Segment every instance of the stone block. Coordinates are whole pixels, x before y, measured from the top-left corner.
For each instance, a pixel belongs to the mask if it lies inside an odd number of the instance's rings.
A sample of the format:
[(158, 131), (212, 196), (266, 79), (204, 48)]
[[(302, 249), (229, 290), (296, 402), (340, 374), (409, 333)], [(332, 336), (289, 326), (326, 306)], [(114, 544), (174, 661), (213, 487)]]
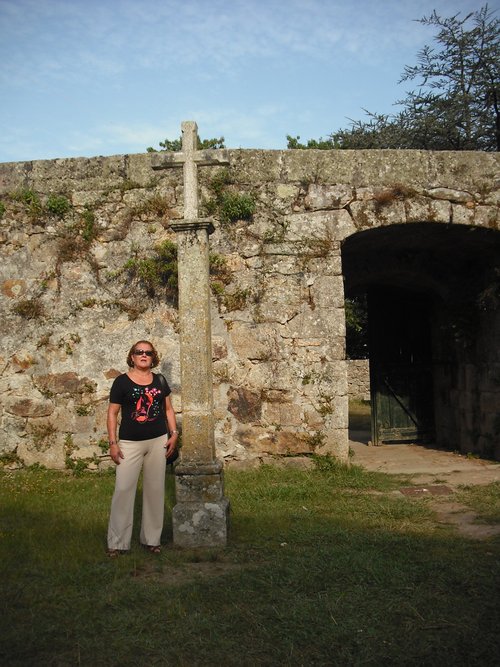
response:
[(451, 207), (450, 202), (441, 200), (436, 200), (426, 197), (415, 197), (405, 201), (405, 206), (406, 222), (410, 223), (415, 222), (438, 222), (448, 224), (451, 220)]
[(220, 474), (199, 474), (195, 475), (191, 474), (184, 475), (176, 472), (175, 482), (176, 494), (176, 499), (178, 503), (196, 502), (215, 502), (220, 501), (223, 497), (224, 492), (222, 479)]
[(246, 423), (260, 421), (262, 410), (262, 402), (260, 394), (251, 391), (243, 387), (231, 387), (228, 393), (228, 411), (232, 413), (236, 418), (240, 422)]
[(272, 335), (274, 331), (273, 327), (269, 325), (258, 325), (250, 323), (239, 322), (235, 322), (229, 334), (229, 338), (235, 352), (241, 358), (260, 360), (269, 358), (272, 350)]
[(212, 413), (199, 413), (192, 410), (188, 413), (184, 405), (184, 413), (182, 435), (183, 452), (188, 459), (195, 461), (205, 461), (213, 459), (215, 452), (213, 417)]
[(40, 398), (30, 398), (11, 396), (4, 401), (6, 411), (13, 415), (21, 417), (29, 417), (34, 418), (48, 416), (53, 413), (55, 407), (53, 402), (51, 400)]
[(308, 210), (335, 209), (342, 208), (351, 202), (353, 198), (353, 190), (352, 186), (346, 184), (326, 185), (313, 183), (309, 185), (307, 194), (304, 200), (304, 205)]
[(478, 226), (489, 228), (495, 228), (498, 223), (499, 212), (498, 211), (498, 207), (490, 206), (477, 206), (475, 210), (474, 217), (474, 224)]
[[(286, 216), (285, 223), (285, 240), (291, 242), (302, 242), (306, 251), (309, 247), (309, 253), (314, 250), (314, 242), (324, 241), (326, 245), (330, 241), (340, 241), (356, 231), (356, 228), (349, 213), (342, 208), (341, 210), (325, 211), (313, 211), (309, 213), (297, 213)], [(321, 249), (323, 250), (328, 247), (322, 244)]]
[(474, 209), (460, 204), (452, 204), (452, 222), (455, 224), (461, 224), (468, 225), (473, 224), (474, 220)]
[(313, 282), (309, 289), (311, 302), (316, 308), (325, 309), (344, 308), (344, 281), (342, 275), (336, 276), (319, 276), (313, 280)]
[(473, 198), (471, 193), (448, 188), (440, 187), (432, 188), (427, 191), (428, 196), (436, 199), (447, 200), (456, 203), (464, 203), (468, 202)]
[(229, 501), (225, 498), (221, 500), (210, 502), (185, 502), (176, 504), (172, 511), (173, 538), (174, 546), (182, 548), (196, 548), (225, 547), (227, 543), (229, 524), (229, 512), (230, 508)]

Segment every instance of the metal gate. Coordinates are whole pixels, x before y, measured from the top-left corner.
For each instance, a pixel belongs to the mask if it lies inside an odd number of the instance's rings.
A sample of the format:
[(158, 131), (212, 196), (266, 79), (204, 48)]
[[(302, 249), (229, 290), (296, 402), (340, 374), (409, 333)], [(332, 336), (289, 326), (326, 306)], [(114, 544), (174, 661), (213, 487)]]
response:
[(372, 409), (372, 439), (375, 445), (384, 443), (425, 442), (433, 440), (434, 434), (432, 356), (430, 325), (430, 305), (427, 297), (411, 292), (394, 288), (371, 289), (368, 294), (371, 399)]

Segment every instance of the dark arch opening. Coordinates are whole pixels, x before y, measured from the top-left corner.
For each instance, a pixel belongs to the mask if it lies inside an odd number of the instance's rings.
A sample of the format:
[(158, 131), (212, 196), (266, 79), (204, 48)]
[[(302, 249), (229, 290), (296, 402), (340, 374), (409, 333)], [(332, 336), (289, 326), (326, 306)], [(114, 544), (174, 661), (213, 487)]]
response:
[[(422, 222), (378, 228), (357, 233), (345, 240), (342, 247), (342, 259), (346, 299), (366, 305), (367, 330), (363, 332), (367, 343), (370, 368), (372, 420), (371, 440), (375, 443), (432, 441), (436, 446), (464, 452), (472, 452), (492, 458), (500, 458), (500, 415), (497, 407), (500, 403), (500, 232), (483, 228)], [(347, 357), (353, 357), (352, 336), (347, 335)]]

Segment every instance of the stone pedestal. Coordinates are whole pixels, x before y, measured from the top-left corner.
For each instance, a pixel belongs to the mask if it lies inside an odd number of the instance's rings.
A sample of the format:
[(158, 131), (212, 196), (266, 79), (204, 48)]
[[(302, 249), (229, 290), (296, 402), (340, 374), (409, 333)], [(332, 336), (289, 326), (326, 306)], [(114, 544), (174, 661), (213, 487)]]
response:
[(213, 547), (224, 547), (227, 542), (229, 519), (229, 502), (224, 496), (222, 465), (218, 460), (211, 464), (181, 463), (176, 466), (176, 495), (177, 503), (173, 510), (173, 537), (175, 545), (184, 548)]

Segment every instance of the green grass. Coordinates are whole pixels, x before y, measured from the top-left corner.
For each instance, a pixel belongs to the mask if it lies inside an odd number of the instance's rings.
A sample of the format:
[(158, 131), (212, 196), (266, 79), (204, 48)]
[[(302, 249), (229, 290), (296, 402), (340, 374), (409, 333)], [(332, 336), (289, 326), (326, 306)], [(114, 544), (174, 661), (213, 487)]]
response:
[[(166, 547), (158, 558), (134, 546), (130, 554), (111, 561), (105, 555), (105, 536), (114, 476), (86, 473), (78, 477), (39, 469), (0, 474), (0, 559), (3, 577), (0, 599), (0, 665), (24, 665), (171, 665), (190, 666), (221, 665), (496, 665), (500, 649), (498, 592), (500, 541), (475, 542), (461, 537), (450, 528), (436, 527), (428, 503), (393, 493), (402, 482), (394, 477), (343, 468), (324, 458), (319, 469), (311, 471), (277, 470), (266, 466), (256, 472), (226, 472), (226, 493), (231, 503), (231, 533), (226, 550), (184, 551), (171, 548), (170, 512), (173, 501), (173, 477), (167, 475)], [(463, 491), (479, 511), (499, 512), (498, 486)], [(134, 534), (137, 545), (140, 500), (138, 496)]]

